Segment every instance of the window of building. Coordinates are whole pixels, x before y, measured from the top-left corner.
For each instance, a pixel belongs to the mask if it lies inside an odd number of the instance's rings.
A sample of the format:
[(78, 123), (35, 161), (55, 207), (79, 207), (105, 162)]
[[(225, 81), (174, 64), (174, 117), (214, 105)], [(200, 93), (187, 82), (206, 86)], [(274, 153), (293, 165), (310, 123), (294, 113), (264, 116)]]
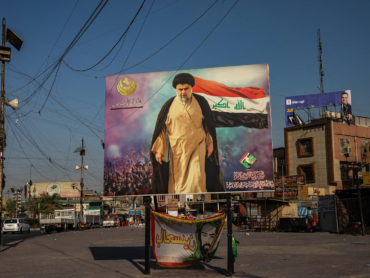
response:
[(173, 195), (172, 198), (176, 200), (180, 201), (180, 195)]
[(315, 164), (313, 163), (311, 164), (299, 165), (299, 174), (304, 175), (306, 175), (306, 183), (315, 183), (316, 181), (315, 168)]
[(158, 197), (159, 201), (160, 202), (165, 202), (166, 200), (166, 196), (164, 195), (159, 195), (159, 199)]
[(314, 141), (312, 137), (311, 138), (299, 139), (298, 141), (299, 157), (307, 157), (314, 156)]

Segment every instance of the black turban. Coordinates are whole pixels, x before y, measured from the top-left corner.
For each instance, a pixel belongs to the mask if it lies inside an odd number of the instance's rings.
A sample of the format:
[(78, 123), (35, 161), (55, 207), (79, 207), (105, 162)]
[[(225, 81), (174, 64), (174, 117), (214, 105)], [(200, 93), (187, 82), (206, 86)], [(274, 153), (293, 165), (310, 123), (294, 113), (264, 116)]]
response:
[(195, 80), (193, 76), (191, 74), (187, 73), (182, 73), (178, 74), (174, 77), (173, 82), (172, 84), (175, 89), (178, 84), (189, 84), (192, 88), (195, 84)]

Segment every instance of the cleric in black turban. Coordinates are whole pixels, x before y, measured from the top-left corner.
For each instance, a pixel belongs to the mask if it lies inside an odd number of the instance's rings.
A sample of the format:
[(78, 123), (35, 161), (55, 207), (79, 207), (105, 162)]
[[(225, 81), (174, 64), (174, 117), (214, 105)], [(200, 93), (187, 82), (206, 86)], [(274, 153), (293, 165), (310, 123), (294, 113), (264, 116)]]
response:
[(152, 194), (189, 194), (209, 192), (225, 192), (226, 190), (221, 168), (220, 168), (215, 125), (211, 109), (206, 99), (200, 95), (192, 93), (192, 88), (195, 84), (195, 79), (190, 73), (182, 73), (175, 76), (172, 84), (176, 91), (177, 95), (169, 99), (163, 106), (158, 116), (152, 140), (151, 151), (150, 158), (153, 166), (152, 185)]
[(194, 78), (191, 74), (187, 73), (180, 73), (175, 76), (172, 83), (174, 89), (175, 88), (176, 90), (176, 86), (179, 84), (188, 84), (192, 87), (194, 87), (195, 83), (195, 79)]

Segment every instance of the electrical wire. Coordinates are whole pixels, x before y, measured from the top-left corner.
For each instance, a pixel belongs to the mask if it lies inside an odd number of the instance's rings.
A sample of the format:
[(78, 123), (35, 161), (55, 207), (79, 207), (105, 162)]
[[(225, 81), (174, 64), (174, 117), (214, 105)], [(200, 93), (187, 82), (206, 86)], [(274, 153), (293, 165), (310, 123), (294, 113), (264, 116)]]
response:
[[(214, 31), (221, 23), (231, 11), (239, 1), (240, 0), (237, 0), (224, 16), (221, 19), (216, 25), (205, 38), (190, 55), (180, 66), (170, 77), (170, 78), (166, 80), (164, 84), (153, 94), (141, 105), (144, 105), (158, 93), (173, 77), (185, 64), (194, 54), (203, 44)], [(115, 124), (110, 127), (106, 127), (105, 130), (108, 130), (120, 124), (124, 121), (131, 117), (132, 115), (136, 113), (139, 109), (136, 109), (133, 113), (128, 116), (121, 121)]]
[[(46, 82), (56, 70), (59, 70), (61, 62), (64, 58), (83, 35), (95, 20), (107, 4), (109, 0), (101, 0), (93, 12), (80, 30), (67, 48), (60, 57), (42, 72), (33, 78), (35, 79), (39, 78), (44, 72), (46, 75), (42, 80), (39, 85), (30, 96), (21, 102), (28, 102), (39, 90)], [(53, 87), (51, 87), (49, 91), (48, 95), (42, 107), (43, 108), (48, 99)], [(19, 90), (32, 83), (32, 80), (30, 82), (19, 88), (13, 91), (14, 92)], [(56, 79), (57, 73), (55, 74), (54, 80)], [(39, 112), (40, 113), (42, 109), (40, 109)], [(49, 73), (47, 71), (50, 69)]]
[(82, 72), (87, 71), (92, 69), (101, 63), (106, 57), (110, 55), (110, 54), (115, 48), (123, 38), (129, 30), (131, 27), (134, 21), (140, 12), (143, 6), (146, 1), (147, 0), (143, 0), (143, 1), (139, 9), (134, 17), (134, 18), (119, 39), (115, 44), (102, 59), (97, 62), (97, 63), (90, 67), (86, 69), (74, 69), (75, 71)]

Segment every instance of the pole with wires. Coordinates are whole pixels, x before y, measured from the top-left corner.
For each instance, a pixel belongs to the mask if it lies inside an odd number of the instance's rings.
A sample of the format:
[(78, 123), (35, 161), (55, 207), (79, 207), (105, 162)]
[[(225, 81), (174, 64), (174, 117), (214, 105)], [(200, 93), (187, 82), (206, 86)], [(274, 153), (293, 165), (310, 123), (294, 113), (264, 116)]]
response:
[[(0, 148), (0, 225), (2, 228), (2, 210), (3, 202), (2, 204), (3, 196), (3, 190), (5, 186), (5, 183), (3, 183), (3, 178), (4, 174), (3, 171), (4, 165), (4, 161), (3, 154), (5, 146), (5, 139), (4, 118), (4, 114), (5, 92), (5, 62), (6, 61), (2, 60), (1, 84), (1, 106), (0, 127), (0, 135), (1, 139)], [(2, 26), (2, 47), (5, 47), (6, 35), (5, 30), (6, 24), (5, 19), (3, 19)], [(2, 248), (1, 239), (1, 230), (0, 233), (0, 253), (1, 251), (1, 246)]]
[[(80, 200), (80, 231), (82, 227), (82, 225), (81, 227), (83, 215), (83, 185), (84, 187), (83, 180), (83, 157), (85, 153), (85, 150), (81, 150), (80, 154), (81, 156), (81, 181), (80, 188), (81, 186), (80, 193), (81, 191)], [(82, 140), (82, 146), (83, 148), (84, 141), (83, 137)]]
[[(2, 44), (0, 47), (0, 61), (2, 61), (1, 82), (1, 103), (0, 126), (0, 227), (2, 226), (2, 222), (3, 190), (5, 187), (5, 176), (3, 172), (4, 168), (4, 152), (6, 145), (6, 140), (5, 129), (4, 125), (5, 121), (4, 110), (5, 104), (11, 107), (16, 110), (18, 106), (18, 99), (14, 99), (13, 101), (5, 101), (5, 62), (10, 62), (11, 58), (11, 48), (4, 45), (8, 41), (12, 45), (19, 51), (21, 48), (23, 42), (12, 30), (8, 28), (6, 32), (6, 21), (3, 17), (2, 24)], [(0, 253), (1, 251), (1, 233), (0, 231)]]
[(82, 228), (83, 222), (82, 223), (83, 217), (83, 189), (84, 185), (83, 180), (83, 169), (88, 169), (88, 165), (83, 166), (83, 156), (85, 155), (85, 151), (84, 140), (82, 137), (82, 146), (76, 149), (74, 152), (75, 153), (79, 152), (81, 157), (81, 166), (76, 165), (76, 170), (81, 170), (81, 174), (80, 191), (80, 209), (79, 226), (79, 230), (83, 229)]

